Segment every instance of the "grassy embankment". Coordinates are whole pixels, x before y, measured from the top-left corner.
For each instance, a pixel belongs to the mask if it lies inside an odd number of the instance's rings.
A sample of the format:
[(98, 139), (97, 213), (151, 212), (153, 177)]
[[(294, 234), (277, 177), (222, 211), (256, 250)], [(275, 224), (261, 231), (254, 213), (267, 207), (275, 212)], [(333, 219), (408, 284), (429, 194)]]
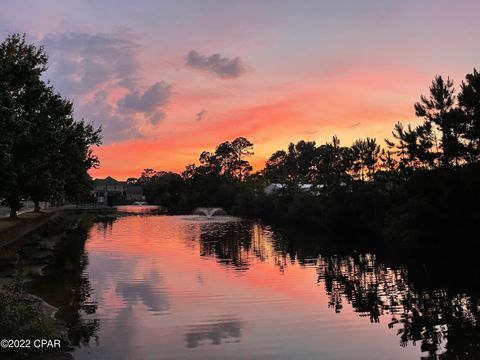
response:
[(79, 233), (85, 233), (90, 226), (92, 219), (82, 216), (62, 213), (55, 211), (37, 214), (27, 213), (22, 215), (17, 219), (0, 219), (0, 339), (56, 339), (61, 339), (62, 349), (36, 349), (32, 347), (28, 349), (3, 349), (1, 353), (11, 359), (24, 359), (44, 357), (47, 359), (54, 354), (58, 358), (71, 358), (67, 351), (69, 346), (66, 326), (55, 317), (56, 309), (41, 299), (31, 294), (28, 289), (30, 282), (42, 276), (45, 268), (50, 265), (54, 257), (57, 246)]

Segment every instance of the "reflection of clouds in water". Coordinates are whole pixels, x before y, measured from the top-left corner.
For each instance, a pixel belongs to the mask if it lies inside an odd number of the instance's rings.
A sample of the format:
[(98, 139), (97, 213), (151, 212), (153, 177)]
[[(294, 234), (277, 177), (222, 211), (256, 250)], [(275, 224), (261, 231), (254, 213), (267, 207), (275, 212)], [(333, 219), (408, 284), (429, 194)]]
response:
[(115, 291), (123, 298), (126, 303), (130, 304), (139, 300), (143, 302), (144, 305), (148, 307), (150, 311), (161, 312), (168, 311), (170, 307), (167, 295), (165, 291), (159, 288), (159, 286), (163, 281), (160, 272), (155, 268), (150, 271), (149, 276), (145, 277), (142, 282), (121, 282), (117, 283)]
[(148, 307), (150, 311), (163, 312), (168, 311), (170, 307), (166, 293), (153, 287), (153, 286), (147, 283), (118, 283), (116, 289), (116, 293), (122, 296), (125, 302), (130, 303), (135, 302), (139, 300), (143, 302), (144, 305)]
[[(143, 279), (135, 281), (119, 281), (116, 283), (115, 290), (116, 295), (122, 298), (125, 303), (124, 307), (115, 309), (115, 318), (108, 322), (105, 322), (102, 328), (102, 335), (100, 338), (100, 343), (94, 348), (90, 348), (89, 352), (85, 354), (88, 348), (76, 350), (80, 359), (89, 358), (126, 359), (134, 358), (135, 350), (136, 352), (134, 334), (141, 333), (141, 319), (139, 316), (144, 310), (137, 311), (136, 306), (137, 301), (143, 303), (148, 309), (148, 311), (163, 314), (169, 310), (170, 306), (166, 292), (157, 287), (163, 282), (162, 274), (154, 267), (150, 272), (144, 275)], [(122, 270), (126, 270), (127, 262), (110, 259), (112, 263), (119, 265)], [(135, 259), (132, 264), (135, 268), (139, 259)]]
[[(101, 359), (129, 359), (133, 358), (135, 348), (133, 335), (139, 331), (138, 326), (139, 325), (131, 306), (127, 306), (119, 311), (113, 322), (104, 322), (102, 328), (102, 334), (96, 347), (81, 347), (76, 349), (75, 358), (84, 359), (90, 358)], [(117, 324), (121, 324), (123, 326), (117, 326)]]
[[(90, 261), (88, 272), (90, 274), (95, 274), (94, 282), (95, 292), (95, 300), (100, 302), (109, 291), (112, 286), (116, 286), (117, 279), (127, 278), (141, 263), (142, 258), (139, 256), (132, 255), (127, 258), (123, 258), (115, 257), (115, 255), (110, 253), (97, 251), (97, 252), (89, 255)], [(112, 274), (116, 274), (114, 278), (112, 278)]]
[[(190, 331), (185, 334), (186, 344), (187, 348), (194, 348), (200, 345), (205, 340), (210, 340), (212, 345), (220, 345), (223, 339), (225, 344), (225, 342), (240, 342), (242, 323), (236, 319), (227, 319), (225, 320), (221, 320), (214, 324), (192, 326)], [(230, 339), (232, 338), (236, 339), (232, 341), (225, 341), (226, 339)]]

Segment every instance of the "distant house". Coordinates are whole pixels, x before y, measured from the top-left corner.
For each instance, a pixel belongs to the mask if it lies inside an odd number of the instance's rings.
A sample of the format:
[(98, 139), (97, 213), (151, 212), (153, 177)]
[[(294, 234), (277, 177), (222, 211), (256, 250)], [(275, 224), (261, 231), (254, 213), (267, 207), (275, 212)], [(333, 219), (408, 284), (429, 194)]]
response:
[[(311, 191), (315, 188), (313, 184), (300, 184), (298, 185), (300, 190), (305, 191)], [(323, 187), (323, 184), (322, 185)]]
[(111, 204), (112, 199), (118, 199), (125, 198), (126, 189), (127, 185), (125, 181), (118, 181), (110, 176), (104, 179), (95, 179), (93, 192), (97, 203), (102, 204)]
[(145, 197), (142, 186), (137, 185), (127, 184), (126, 189), (126, 200), (129, 201), (145, 201)]
[[(321, 184), (315, 185), (307, 183), (308, 184), (298, 184), (298, 189), (305, 192), (309, 192), (315, 195), (319, 195), (320, 191), (325, 188), (326, 184)], [(264, 191), (266, 195), (269, 195), (275, 192), (286, 188), (288, 184), (278, 183), (272, 183), (265, 187)]]
[(286, 188), (287, 185), (286, 184), (276, 183), (272, 183), (265, 187), (264, 191), (266, 195), (269, 195), (275, 192)]

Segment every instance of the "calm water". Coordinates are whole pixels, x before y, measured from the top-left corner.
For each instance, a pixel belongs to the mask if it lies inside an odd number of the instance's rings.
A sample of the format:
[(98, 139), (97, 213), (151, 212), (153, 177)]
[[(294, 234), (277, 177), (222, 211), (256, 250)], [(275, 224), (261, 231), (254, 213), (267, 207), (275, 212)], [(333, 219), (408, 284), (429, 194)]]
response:
[(444, 354), (446, 359), (475, 359), (478, 354), (478, 301), (466, 294), (450, 293), (443, 289), (416, 291), (409, 279), (408, 269), (402, 267), (390, 268), (380, 263), (373, 254), (354, 253), (346, 256), (313, 254), (298, 245), (292, 246), (269, 227), (255, 222), (226, 217), (209, 220), (194, 216), (134, 215), (94, 224), (86, 241), (72, 241), (57, 261), (55, 274), (46, 277), (38, 287), (38, 292), (60, 309), (60, 315), (70, 327), (70, 336), (76, 347), (74, 354), (76, 359), (383, 359), (407, 359), (436, 358), (434, 354)]

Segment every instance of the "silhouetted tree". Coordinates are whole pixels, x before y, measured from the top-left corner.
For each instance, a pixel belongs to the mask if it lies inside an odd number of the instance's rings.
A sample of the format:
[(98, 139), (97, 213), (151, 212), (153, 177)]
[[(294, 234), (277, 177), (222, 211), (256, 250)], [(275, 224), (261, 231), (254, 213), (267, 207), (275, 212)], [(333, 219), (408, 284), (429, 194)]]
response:
[(355, 177), (361, 180), (371, 179), (376, 169), (377, 164), (379, 160), (380, 154), (380, 146), (376, 142), (376, 140), (367, 137), (365, 140), (361, 139), (355, 141), (352, 145), (350, 149), (350, 153), (352, 162), (351, 169)]
[(283, 150), (279, 150), (274, 152), (266, 162), (265, 167), (263, 171), (264, 176), (268, 179), (273, 182), (284, 182), (288, 177), (288, 171), (286, 167), (287, 153)]
[(268, 179), (284, 182), (289, 181), (297, 183), (299, 182), (310, 183), (316, 179), (316, 172), (315, 161), (317, 160), (318, 150), (314, 141), (309, 141), (299, 140), (296, 144), (290, 143), (286, 152), (282, 150), (274, 153), (266, 163), (265, 171), (265, 175)]
[(318, 147), (317, 152), (317, 156), (315, 161), (316, 177), (317, 182), (324, 185), (337, 185), (348, 180), (347, 170), (351, 167), (351, 158), (349, 152), (349, 148), (340, 146), (340, 140), (337, 136), (333, 136), (332, 141)]
[(229, 179), (242, 181), (249, 175), (252, 170), (252, 165), (244, 158), (253, 155), (253, 144), (245, 138), (240, 137), (231, 141), (226, 141), (217, 146), (215, 152), (203, 151), (199, 156), (200, 166), (192, 164), (188, 165), (182, 175), (186, 179), (191, 179), (195, 177), (202, 176), (224, 177)]
[(126, 183), (130, 185), (130, 184), (133, 185), (137, 184), (138, 180), (137, 178), (131, 177), (127, 179), (126, 182)]
[(465, 151), (466, 153), (465, 160), (470, 163), (475, 163), (479, 161), (480, 157), (480, 73), (474, 68), (472, 73), (466, 75), (466, 79), (461, 85), (461, 91), (458, 96), (459, 104), (466, 118), (466, 123), (464, 129), (464, 137), (466, 141)]
[(17, 211), (21, 206), (22, 198), (30, 197), (35, 203), (35, 210), (39, 211), (39, 201), (59, 199), (63, 197), (72, 198), (77, 196), (79, 192), (86, 189), (90, 179), (87, 171), (98, 164), (98, 160), (92, 153), (91, 146), (100, 144), (100, 129), (95, 130), (93, 126), (82, 121), (78, 122), (73, 120), (73, 107), (71, 102), (62, 98), (49, 83), (45, 83), (40, 77), (47, 70), (47, 56), (42, 48), (27, 43), (24, 36), (16, 34), (8, 36), (0, 46), (0, 147), (2, 151), (0, 170), (0, 196), (5, 204), (11, 208), (11, 217), (15, 217)]
[(315, 178), (315, 163), (317, 156), (317, 149), (314, 141), (307, 141), (301, 140), (295, 144), (290, 144), (288, 149), (287, 162), (287, 168), (289, 171), (291, 179), (297, 182), (313, 182)]
[(22, 142), (29, 139), (31, 135), (32, 119), (41, 109), (40, 95), (44, 89), (41, 74), (47, 70), (47, 56), (42, 48), (27, 43), (24, 35), (13, 34), (0, 44), (0, 146), (2, 150), (0, 169), (0, 197), (4, 197), (4, 203), (11, 208), (11, 216), (15, 217), (18, 209), (22, 206), (21, 201), (22, 197), (26, 196), (26, 190), (23, 186), (28, 175), (31, 161), (29, 155), (33, 149), (23, 149)]
[(164, 206), (172, 210), (175, 209), (180, 199), (180, 196), (183, 190), (183, 178), (178, 174), (171, 172), (160, 171), (149, 177), (143, 184), (144, 193), (147, 201), (151, 204), (156, 204)]
[(252, 170), (252, 166), (250, 164), (245, 158), (254, 154), (253, 149), (253, 144), (247, 139), (243, 137), (238, 137), (232, 141), (230, 145), (233, 151), (234, 156), (233, 163), (233, 173), (235, 178), (239, 180), (243, 180), (249, 175)]
[[(420, 128), (419, 136), (428, 139), (430, 145), (431, 139), (436, 157), (435, 162), (444, 167), (448, 166), (453, 162), (458, 163), (458, 158), (463, 154), (462, 145), (460, 140), (463, 117), (455, 108), (456, 101), (453, 81), (448, 78), (445, 80), (440, 76), (436, 76), (430, 87), (430, 96), (421, 96), (420, 102), (415, 103), (415, 112), (418, 117), (423, 117), (425, 120), (424, 126)], [(431, 149), (425, 149), (427, 152)]]
[(82, 194), (86, 194), (90, 191), (92, 183), (88, 170), (98, 167), (99, 163), (98, 159), (93, 153), (92, 146), (99, 146), (101, 143), (101, 128), (95, 129), (92, 124), (85, 123), (84, 121), (76, 121), (70, 116), (65, 118), (66, 122), (61, 133), (61, 150), (62, 156), (60, 161), (60, 165), (56, 169), (57, 176), (62, 179), (64, 186), (63, 193), (67, 200), (72, 201), (78, 200)]
[(91, 187), (91, 179), (87, 172), (90, 168), (98, 166), (98, 158), (92, 154), (91, 146), (100, 144), (100, 130), (95, 130), (93, 126), (82, 121), (73, 121), (73, 104), (54, 91), (53, 87), (47, 86), (41, 97), (43, 108), (36, 117), (32, 117), (32, 121), (29, 138), (22, 142), (22, 148), (26, 150), (30, 160), (30, 165), (28, 176), (25, 180), (26, 195), (30, 197), (35, 203), (35, 211), (39, 211), (39, 202), (43, 201), (60, 199), (64, 197), (72, 201), (76, 201), (84, 194), (88, 193)]
[(394, 127), (392, 134), (395, 140), (384, 139), (390, 151), (399, 158), (399, 166), (401, 170), (409, 169), (429, 169), (433, 168), (437, 154), (431, 150), (434, 142), (431, 127), (431, 123), (427, 122), (422, 125), (420, 125), (413, 129), (410, 124), (405, 129), (402, 123), (397, 123)]
[(393, 151), (389, 149), (383, 149), (381, 150), (380, 159), (380, 166), (383, 171), (387, 173), (394, 173), (398, 168), (399, 164), (398, 160), (394, 157), (394, 151)]
[(148, 183), (157, 173), (154, 169), (148, 168), (147, 168), (143, 170), (140, 176), (136, 181), (137, 184), (142, 185)]

